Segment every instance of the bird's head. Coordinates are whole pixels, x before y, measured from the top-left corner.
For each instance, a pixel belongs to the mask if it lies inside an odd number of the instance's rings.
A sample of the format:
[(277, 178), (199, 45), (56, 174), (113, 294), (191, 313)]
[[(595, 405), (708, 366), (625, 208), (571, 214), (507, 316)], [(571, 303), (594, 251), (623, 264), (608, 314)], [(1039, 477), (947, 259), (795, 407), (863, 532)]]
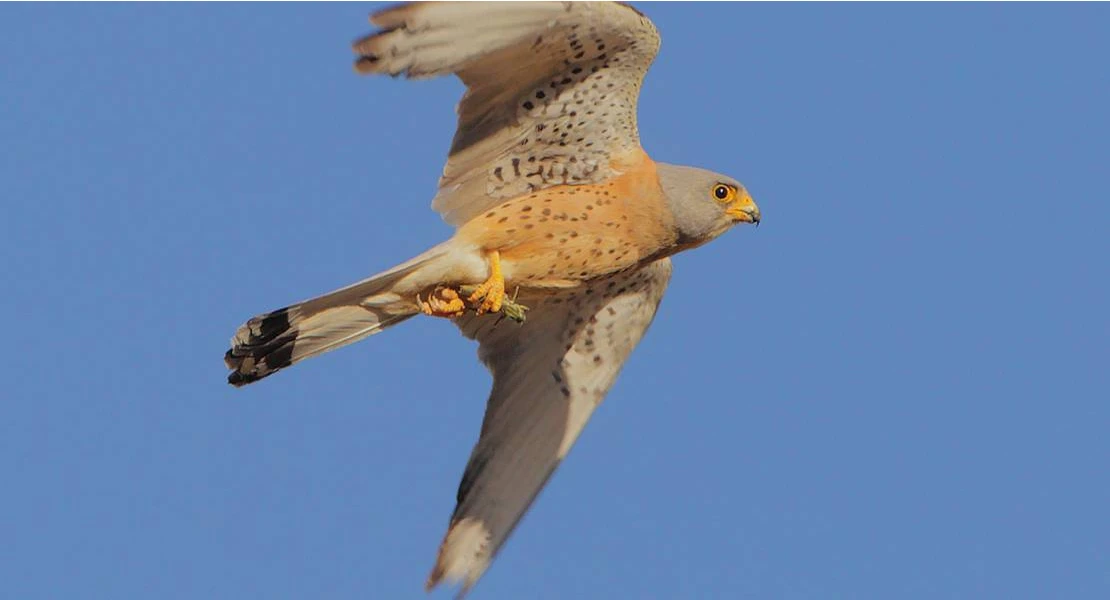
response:
[(673, 215), (679, 245), (683, 247), (698, 246), (717, 237), (737, 223), (759, 223), (761, 218), (759, 208), (743, 185), (729, 177), (698, 168), (658, 164), (659, 179)]

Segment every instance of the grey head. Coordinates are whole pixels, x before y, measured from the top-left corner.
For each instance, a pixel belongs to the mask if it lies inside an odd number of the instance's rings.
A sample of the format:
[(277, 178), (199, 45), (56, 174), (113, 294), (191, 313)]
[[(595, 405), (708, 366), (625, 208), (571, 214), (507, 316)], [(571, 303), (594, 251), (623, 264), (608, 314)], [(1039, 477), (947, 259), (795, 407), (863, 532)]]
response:
[(699, 168), (658, 163), (657, 168), (659, 179), (673, 217), (678, 236), (678, 245), (682, 247), (694, 247), (705, 243), (717, 237), (737, 223), (760, 223), (760, 211), (745, 187), (738, 181), (730, 177)]

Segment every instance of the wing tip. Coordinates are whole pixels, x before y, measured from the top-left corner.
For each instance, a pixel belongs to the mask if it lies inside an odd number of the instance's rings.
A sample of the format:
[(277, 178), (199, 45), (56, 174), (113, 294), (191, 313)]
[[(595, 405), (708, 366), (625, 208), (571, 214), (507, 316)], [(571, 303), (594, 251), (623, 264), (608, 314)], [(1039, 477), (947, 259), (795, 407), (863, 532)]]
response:
[(365, 75), (374, 73), (377, 65), (380, 63), (380, 57), (373, 55), (364, 55), (357, 57), (353, 64), (353, 68), (355, 72), (361, 75)]
[(364, 36), (354, 41), (351, 46), (353, 52), (358, 55), (354, 64), (355, 71), (360, 74), (366, 74), (373, 73), (379, 70), (383, 55), (382, 46), (385, 42), (382, 38), (396, 30), (394, 29), (387, 29)]
[(354, 70), (360, 74), (369, 74), (381, 72), (383, 54), (379, 46), (387, 41), (387, 36), (399, 30), (404, 30), (413, 12), (420, 8), (420, 4), (408, 2), (393, 5), (371, 14), (368, 19), (371, 24), (380, 28), (379, 30), (356, 40), (352, 45), (354, 52), (360, 55), (355, 61)]
[(425, 592), (430, 592), (443, 581), (444, 572), (438, 560), (436, 566), (433, 568), (426, 581), (424, 587)]
[(462, 599), (485, 572), (490, 563), (489, 542), (491, 533), (481, 520), (469, 516), (452, 522), (438, 550), (436, 562), (425, 583), (425, 591), (430, 591), (446, 580), (461, 583), (460, 587), (455, 599)]
[(618, 6), (629, 9), (639, 16), (644, 18), (648, 17), (642, 12), (630, 3), (622, 1), (619, 1), (615, 3)]
[(395, 27), (404, 24), (410, 15), (408, 13), (420, 8), (420, 4), (413, 2), (404, 2), (402, 3), (396, 3), (370, 14), (368, 18), (369, 22), (376, 26), (385, 28), (390, 27)]

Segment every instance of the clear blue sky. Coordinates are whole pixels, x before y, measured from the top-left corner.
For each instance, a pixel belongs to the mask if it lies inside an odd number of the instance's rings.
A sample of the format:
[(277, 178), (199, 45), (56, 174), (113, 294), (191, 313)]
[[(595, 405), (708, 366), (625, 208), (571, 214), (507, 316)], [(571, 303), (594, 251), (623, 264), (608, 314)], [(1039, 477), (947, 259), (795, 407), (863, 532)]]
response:
[[(655, 159), (723, 170), (745, 182), (761, 205), (765, 221), (680, 257), (658, 319), (576, 448), (475, 591), (475, 598), (1110, 598), (1110, 316), (1110, 74), (1110, 6), (932, 5), (644, 5), (663, 33), (663, 51), (648, 77), (639, 109), (643, 143)], [(5, 5), (0, 10), (0, 166), (4, 397), (0, 429), (0, 597), (16, 599), (419, 598), (483, 412), (489, 378), (449, 323), (425, 318), (240, 390), (226, 386), (222, 355), (232, 332), (247, 316), (338, 287), (407, 258), (450, 234), (428, 205), (449, 143), (460, 84), (452, 79), (410, 83), (354, 75), (348, 43), (366, 31), (371, 5)]]

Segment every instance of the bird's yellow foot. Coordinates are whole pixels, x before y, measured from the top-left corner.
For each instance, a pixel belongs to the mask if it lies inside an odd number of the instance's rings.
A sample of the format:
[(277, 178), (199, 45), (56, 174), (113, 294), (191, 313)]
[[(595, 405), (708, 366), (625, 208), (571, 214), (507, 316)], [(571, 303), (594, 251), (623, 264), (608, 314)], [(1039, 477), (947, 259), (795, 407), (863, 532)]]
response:
[(493, 251), (488, 254), (490, 269), (490, 277), (483, 283), (467, 298), (467, 302), (475, 306), (476, 314), (481, 315), (487, 312), (497, 312), (501, 310), (506, 295), (505, 290), (505, 281), (501, 270), (499, 252)]
[(425, 301), (417, 295), (417, 302), (422, 312), (427, 315), (441, 317), (452, 318), (462, 316), (466, 309), (466, 304), (456, 291), (450, 288), (436, 288)]

